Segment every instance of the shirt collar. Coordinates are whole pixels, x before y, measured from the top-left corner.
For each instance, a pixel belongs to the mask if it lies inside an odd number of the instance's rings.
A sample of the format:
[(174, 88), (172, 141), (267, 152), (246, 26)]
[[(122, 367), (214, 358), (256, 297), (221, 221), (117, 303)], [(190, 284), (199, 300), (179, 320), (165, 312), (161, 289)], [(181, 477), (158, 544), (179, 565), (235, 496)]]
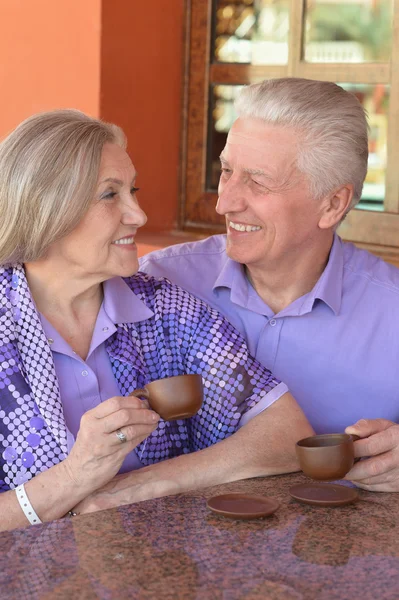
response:
[[(96, 322), (100, 321), (100, 327), (108, 326), (109, 330), (107, 334), (100, 334), (102, 339), (98, 341), (98, 334), (95, 340), (96, 329), (93, 335), (93, 338), (88, 357), (95, 348), (115, 331), (111, 324), (115, 325), (123, 323), (132, 323), (145, 320), (153, 316), (153, 312), (141, 301), (121, 278), (114, 278), (103, 282), (104, 299)], [(69, 345), (45, 317), (43, 314), (39, 313), (43, 329), (53, 351), (69, 355), (71, 350)]]
[(103, 282), (104, 300), (104, 309), (109, 318), (116, 324), (121, 323), (133, 323), (145, 320), (153, 316), (154, 313), (140, 300), (121, 277), (116, 277)]
[[(311, 311), (316, 300), (320, 300), (327, 304), (335, 314), (339, 314), (342, 296), (343, 264), (343, 247), (341, 239), (335, 234), (327, 265), (311, 292), (302, 297), (302, 302), (295, 301), (295, 314), (304, 314)], [(213, 286), (214, 292), (218, 288), (225, 287), (231, 290), (231, 301), (236, 304), (266, 315), (268, 311), (260, 310), (259, 301), (263, 302), (252, 287), (246, 277), (243, 265), (233, 260), (228, 257)], [(289, 307), (282, 312), (289, 311)]]
[(343, 245), (342, 241), (337, 234), (335, 234), (329, 257), (328, 262), (321, 276), (315, 285), (312, 291), (308, 294), (308, 298), (305, 304), (312, 302), (309, 310), (311, 310), (316, 299), (320, 299), (329, 306), (334, 313), (338, 315), (340, 310), (342, 299), (343, 271), (344, 256), (343, 255)]
[(225, 287), (230, 289), (231, 293), (230, 297), (232, 302), (242, 306), (247, 307), (249, 298), (249, 282), (245, 274), (244, 265), (229, 258), (227, 258), (214, 284), (213, 289), (214, 290)]
[(245, 308), (253, 312), (264, 315), (269, 316), (270, 309), (260, 297), (250, 283), (245, 273), (245, 266), (229, 258), (227, 258), (213, 286), (213, 291), (217, 292), (218, 288), (226, 288), (230, 289), (230, 298), (232, 303)]

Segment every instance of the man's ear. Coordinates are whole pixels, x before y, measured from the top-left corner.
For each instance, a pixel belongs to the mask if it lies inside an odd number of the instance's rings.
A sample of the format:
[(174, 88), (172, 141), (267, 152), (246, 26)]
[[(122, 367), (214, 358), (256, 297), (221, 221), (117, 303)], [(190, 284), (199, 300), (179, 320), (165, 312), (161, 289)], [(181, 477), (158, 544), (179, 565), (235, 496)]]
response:
[(334, 191), (334, 192), (326, 197), (323, 201), (324, 206), (318, 224), (320, 229), (330, 229), (336, 227), (344, 217), (349, 210), (353, 196), (353, 184), (347, 184)]

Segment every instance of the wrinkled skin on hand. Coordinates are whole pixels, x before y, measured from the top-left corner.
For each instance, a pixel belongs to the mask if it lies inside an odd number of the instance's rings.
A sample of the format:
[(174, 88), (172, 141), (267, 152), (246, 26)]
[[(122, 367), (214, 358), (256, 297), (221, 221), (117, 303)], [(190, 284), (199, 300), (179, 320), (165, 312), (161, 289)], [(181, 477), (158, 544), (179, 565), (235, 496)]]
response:
[[(118, 397), (108, 399), (93, 409), (86, 412), (81, 419), (80, 428), (74, 445), (69, 455), (64, 462), (64, 466), (68, 475), (73, 482), (90, 493), (111, 481), (118, 472), (126, 455), (154, 431), (158, 425), (159, 417), (155, 412), (148, 409), (146, 404), (135, 397)], [(128, 440), (122, 444), (116, 434), (116, 430), (121, 430)]]
[(345, 478), (352, 481), (358, 487), (369, 491), (386, 492), (399, 492), (399, 425), (386, 419), (374, 419), (370, 420), (362, 419), (355, 424), (346, 428), (345, 432), (349, 434), (355, 434), (362, 438), (354, 443), (355, 455), (364, 459), (355, 464)]

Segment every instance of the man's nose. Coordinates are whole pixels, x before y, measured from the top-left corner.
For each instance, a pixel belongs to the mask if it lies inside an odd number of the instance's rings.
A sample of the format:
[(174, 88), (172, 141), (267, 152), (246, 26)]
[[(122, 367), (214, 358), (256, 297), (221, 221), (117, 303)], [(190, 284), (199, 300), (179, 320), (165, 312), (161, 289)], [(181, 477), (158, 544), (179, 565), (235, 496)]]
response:
[(246, 207), (246, 201), (244, 193), (244, 190), (241, 185), (237, 182), (231, 180), (226, 183), (219, 185), (218, 194), (218, 199), (216, 207), (216, 212), (221, 215), (225, 215), (232, 212), (243, 212)]

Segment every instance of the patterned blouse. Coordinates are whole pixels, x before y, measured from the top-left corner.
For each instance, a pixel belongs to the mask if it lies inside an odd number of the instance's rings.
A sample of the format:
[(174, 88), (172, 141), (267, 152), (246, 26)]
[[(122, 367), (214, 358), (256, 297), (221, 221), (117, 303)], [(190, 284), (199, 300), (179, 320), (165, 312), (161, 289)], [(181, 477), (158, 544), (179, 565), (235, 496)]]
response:
[[(201, 373), (204, 385), (204, 403), (199, 412), (189, 419), (168, 422), (160, 421), (156, 430), (136, 449), (142, 463), (146, 465), (207, 447), (234, 433), (244, 422), (270, 405), (287, 391), (287, 387), (249, 355), (246, 344), (238, 332), (216, 311), (164, 278), (156, 279), (141, 272), (124, 280), (147, 310), (148, 318), (137, 322), (117, 324), (117, 332), (106, 341), (106, 348), (120, 393), (124, 396), (154, 380), (182, 374)], [(66, 424), (51, 350), (30, 293), (23, 266), (17, 264), (0, 269), (0, 491), (11, 489), (63, 460), (68, 453)]]

